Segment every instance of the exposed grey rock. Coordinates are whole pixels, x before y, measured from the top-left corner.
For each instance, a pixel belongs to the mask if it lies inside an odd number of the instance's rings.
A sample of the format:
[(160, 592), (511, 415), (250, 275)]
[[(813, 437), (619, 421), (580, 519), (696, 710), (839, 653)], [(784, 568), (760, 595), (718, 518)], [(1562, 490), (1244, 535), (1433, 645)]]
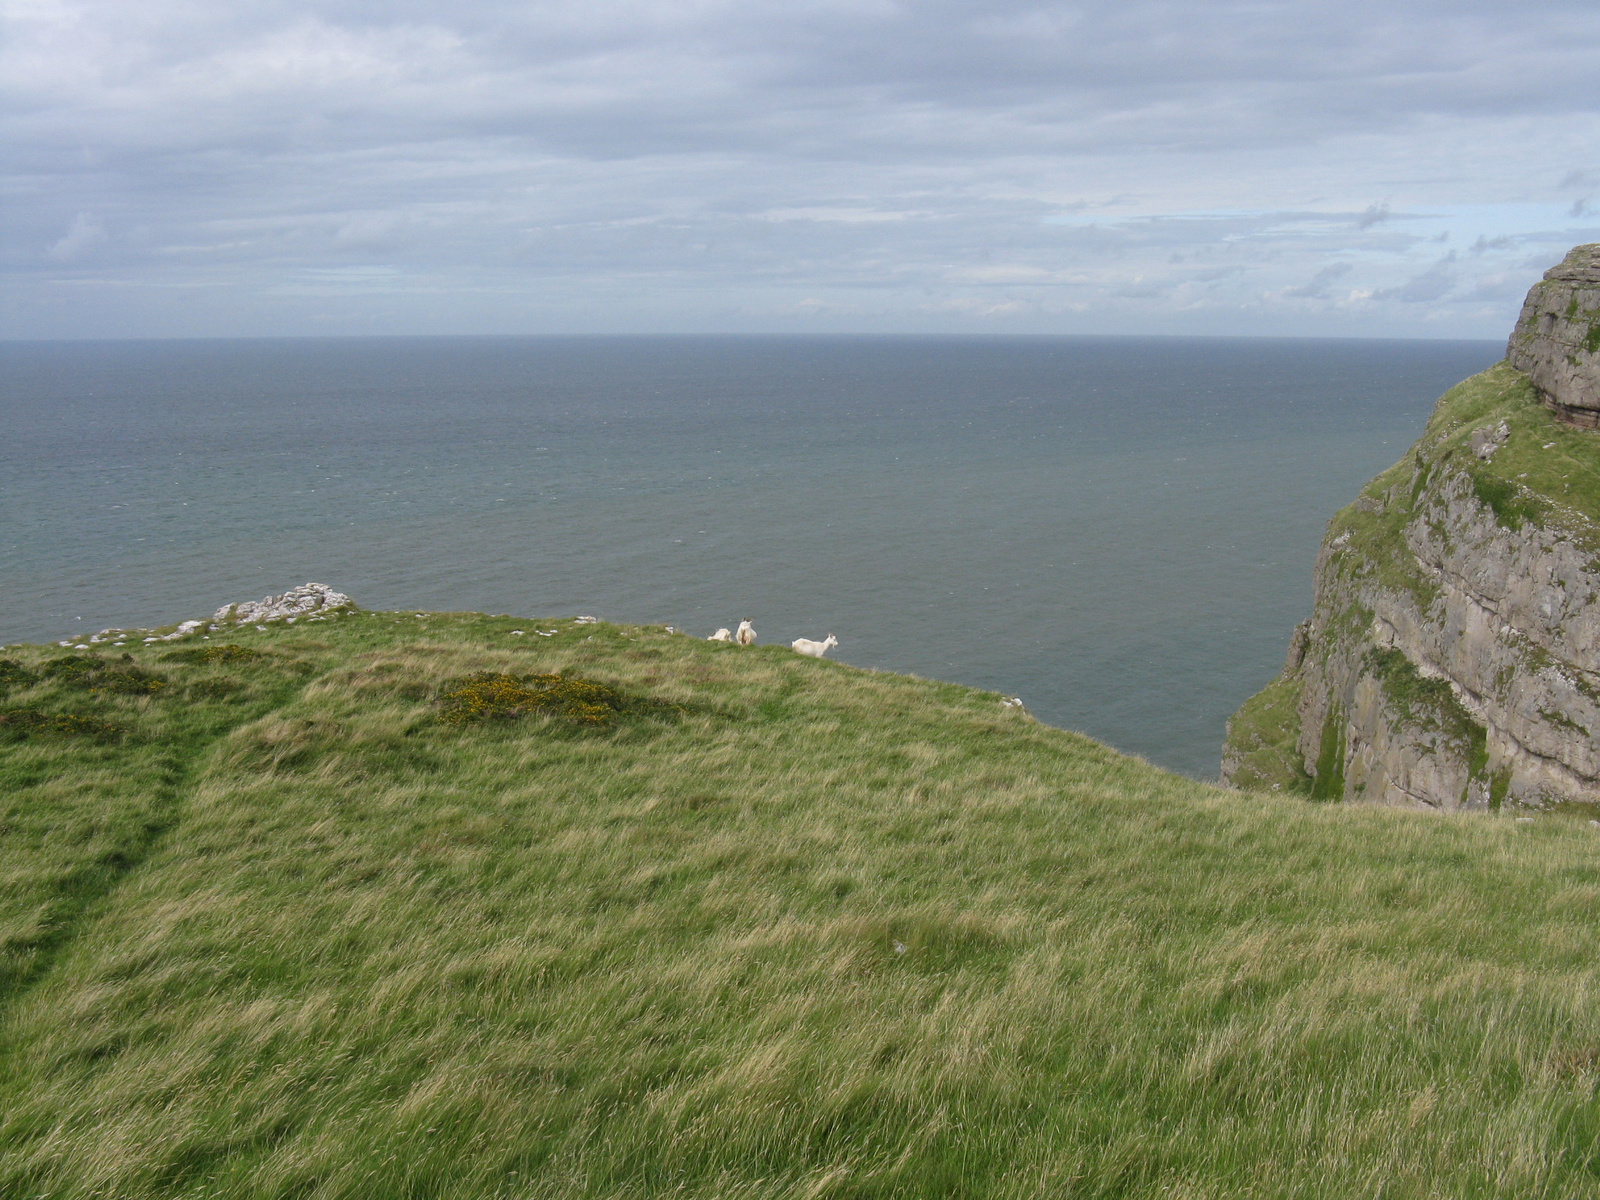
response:
[(309, 582), (277, 596), (268, 596), (259, 601), (243, 602), (225, 605), (217, 611), (212, 620), (217, 623), (259, 624), (354, 607), (349, 597), (323, 584)]
[(1283, 669), (1283, 674), (1290, 675), (1300, 672), (1308, 646), (1311, 622), (1307, 620), (1300, 623), (1293, 630)]
[(1483, 461), (1490, 461), (1498, 450), (1504, 445), (1510, 434), (1509, 427), (1505, 421), (1501, 421), (1497, 425), (1484, 427), (1476, 430), (1470, 435), (1469, 444), (1474, 456)]
[[(1405, 528), (1406, 547), (1431, 591), (1422, 595), (1363, 570), (1362, 549), (1325, 544), (1316, 568), (1317, 603), (1307, 640), (1321, 652), (1304, 655), (1299, 748), (1309, 774), (1341, 759), (1344, 798), (1445, 808), (1482, 808), (1502, 798), (1529, 805), (1600, 798), (1600, 582), (1591, 552), (1562, 529), (1505, 528), (1475, 495), (1470, 477), (1463, 471), (1439, 480)], [(1352, 613), (1371, 613), (1366, 628), (1340, 627)]]
[(1545, 403), (1568, 422), (1587, 428), (1600, 428), (1600, 243), (1576, 246), (1562, 263), (1546, 272), (1542, 281), (1531, 288), (1508, 346), (1507, 356), (1512, 365), (1528, 373)]

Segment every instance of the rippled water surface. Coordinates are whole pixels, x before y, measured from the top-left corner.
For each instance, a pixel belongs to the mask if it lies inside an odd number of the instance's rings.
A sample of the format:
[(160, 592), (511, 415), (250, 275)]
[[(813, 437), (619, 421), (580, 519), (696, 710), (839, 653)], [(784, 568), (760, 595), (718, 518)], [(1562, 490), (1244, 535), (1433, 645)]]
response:
[(1226, 716), (1278, 669), (1291, 626), (1309, 611), (1311, 566), (1325, 521), (1414, 439), (1439, 393), (1501, 357), (1494, 343), (1161, 339), (538, 339), (526, 338), (0, 344), (0, 641), (41, 640), (105, 626), (169, 622), (315, 578), (349, 592), (366, 607), (462, 609), (673, 623), (700, 635), (749, 615), (765, 642), (836, 633), (843, 661), (972, 683), (1022, 696), (1033, 713), (1194, 775), (1214, 775)]

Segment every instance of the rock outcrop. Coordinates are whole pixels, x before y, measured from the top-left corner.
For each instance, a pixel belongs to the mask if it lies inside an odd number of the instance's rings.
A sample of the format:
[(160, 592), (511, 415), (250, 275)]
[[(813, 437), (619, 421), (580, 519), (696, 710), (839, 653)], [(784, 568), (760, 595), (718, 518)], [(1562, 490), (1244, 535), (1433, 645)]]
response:
[(1567, 422), (1586, 428), (1600, 428), (1600, 243), (1577, 246), (1530, 291), (1508, 346), (1507, 358), (1511, 365), (1527, 373), (1543, 402)]
[(213, 617), (213, 623), (261, 624), (272, 621), (289, 620), (318, 615), (353, 607), (353, 603), (349, 597), (323, 584), (309, 582), (277, 596), (268, 596), (259, 601), (250, 601), (224, 605)]
[(1545, 330), (1522, 344), (1526, 370), (1507, 362), (1458, 386), (1441, 399), (1421, 440), (1332, 521), (1316, 564), (1314, 615), (1295, 632), (1283, 674), (1234, 715), (1224, 750), (1223, 779), (1237, 786), (1308, 792), (1312, 797), (1453, 808), (1600, 800), (1600, 431), (1600, 380), (1589, 374), (1595, 356), (1555, 351), (1576, 318), (1545, 322), (1553, 279), (1566, 289), (1561, 312), (1600, 308), (1600, 295), (1580, 287), (1600, 248), (1584, 246), (1533, 290), (1521, 324)]

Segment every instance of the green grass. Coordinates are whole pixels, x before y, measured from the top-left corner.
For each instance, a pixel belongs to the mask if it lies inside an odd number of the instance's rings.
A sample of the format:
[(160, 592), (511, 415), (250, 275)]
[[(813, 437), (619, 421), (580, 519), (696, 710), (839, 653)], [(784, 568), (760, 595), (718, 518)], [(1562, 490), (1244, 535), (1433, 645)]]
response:
[[(260, 658), (171, 659), (172, 646), (134, 650), (132, 666), (165, 684), (155, 692), (85, 691), (41, 670), (60, 650), (24, 648), (4, 705), (37, 713), (78, 711), (124, 728), (109, 741), (36, 728), (0, 739), (0, 907), (8, 975), (0, 1010), (0, 1194), (9, 1197), (1185, 1197), (1600, 1197), (1600, 834), (1578, 819), (1431, 815), (1230, 793), (1168, 774), (1003, 706), (996, 694), (636, 628), (521, 622), (464, 614), (365, 614), (232, 637)], [(628, 699), (600, 726), (530, 704), (517, 716), (452, 725), (440, 698), (483, 675), (583, 679)]]
[(1339, 801), (1343, 799), (1345, 790), (1346, 733), (1342, 710), (1338, 704), (1332, 704), (1326, 714), (1319, 743), (1319, 754), (1309, 791), (1310, 799), (1322, 801)]
[[(1600, 550), (1600, 462), (1596, 432), (1566, 426), (1539, 403), (1526, 376), (1503, 363), (1458, 385), (1443, 397), (1436, 408), (1422, 442), (1432, 456), (1461, 462), (1472, 471), (1475, 492), (1507, 528), (1519, 529), (1526, 523), (1543, 524), (1556, 519), (1582, 540)], [(1472, 429), (1505, 420), (1511, 436), (1488, 464), (1472, 461), (1465, 448)]]
[(1304, 681), (1299, 674), (1281, 675), (1260, 692), (1248, 699), (1228, 723), (1227, 749), (1239, 759), (1230, 779), (1234, 786), (1251, 791), (1266, 791), (1309, 796), (1312, 778), (1306, 773), (1297, 744), (1300, 730), (1299, 706)]
[[(1363, 500), (1340, 511), (1330, 525), (1330, 534), (1351, 533), (1352, 568), (1375, 572), (1384, 586), (1411, 591), (1424, 612), (1436, 596), (1436, 586), (1419, 573), (1404, 538), (1404, 527), (1430, 502), (1431, 493), (1460, 471), (1468, 472), (1476, 498), (1494, 512), (1498, 523), (1512, 530), (1558, 522), (1575, 537), (1600, 551), (1600, 465), (1595, 432), (1565, 425), (1539, 403), (1527, 376), (1503, 363), (1454, 387), (1440, 399), (1421, 438), (1405, 457), (1363, 488)], [(1479, 461), (1468, 448), (1472, 431), (1504, 421), (1510, 437), (1488, 462)]]

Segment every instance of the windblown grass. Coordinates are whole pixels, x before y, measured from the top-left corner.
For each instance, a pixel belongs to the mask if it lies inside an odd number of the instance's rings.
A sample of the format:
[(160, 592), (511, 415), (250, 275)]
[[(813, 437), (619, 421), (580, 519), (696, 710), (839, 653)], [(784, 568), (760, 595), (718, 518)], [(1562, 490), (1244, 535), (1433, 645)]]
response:
[[(118, 743), (35, 739), (1, 748), (0, 901), (10, 982), (0, 1003), (0, 1196), (90, 1197), (1565, 1197), (1600, 1196), (1600, 921), (1600, 833), (1579, 821), (1423, 814), (1221, 792), (1036, 723), (991, 693), (638, 629), (553, 623), (555, 638), (512, 637), (513, 621), (467, 615), (367, 614), (244, 636), (271, 653), (252, 661), (161, 663), (170, 687), (150, 696), (74, 691), (37, 670), (55, 653), (22, 651), (19, 668), (41, 677), (6, 700), (42, 712), (90, 702), (129, 730)], [(464, 678), (574, 677), (671, 708), (671, 721), (624, 714), (595, 729), (531, 705), (514, 720), (450, 724), (439, 703)]]

